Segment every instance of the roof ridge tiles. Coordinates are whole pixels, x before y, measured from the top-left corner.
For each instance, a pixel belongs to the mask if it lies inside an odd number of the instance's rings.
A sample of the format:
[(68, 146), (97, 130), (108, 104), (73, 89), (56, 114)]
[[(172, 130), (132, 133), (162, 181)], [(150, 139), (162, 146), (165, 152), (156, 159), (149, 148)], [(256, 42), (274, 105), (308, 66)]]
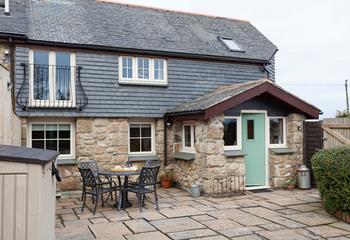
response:
[(118, 0), (92, 0), (98, 2), (115, 4), (122, 5), (130, 7), (141, 8), (152, 9), (157, 11), (170, 12), (184, 14), (188, 15), (201, 16), (213, 18), (218, 18), (235, 21), (250, 23), (250, 21), (248, 20), (235, 18), (219, 16), (215, 15), (200, 13), (193, 12), (180, 10), (177, 10), (166, 8), (157, 7), (144, 5), (140, 4), (128, 3), (122, 2)]

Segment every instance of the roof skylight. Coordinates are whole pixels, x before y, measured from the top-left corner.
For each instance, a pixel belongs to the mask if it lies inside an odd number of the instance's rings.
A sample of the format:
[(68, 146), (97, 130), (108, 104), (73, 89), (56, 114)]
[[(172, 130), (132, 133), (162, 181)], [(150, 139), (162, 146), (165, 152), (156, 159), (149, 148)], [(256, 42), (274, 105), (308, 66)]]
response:
[(221, 37), (219, 37), (219, 39), (225, 46), (225, 47), (231, 51), (237, 51), (241, 52), (245, 51), (231, 38)]

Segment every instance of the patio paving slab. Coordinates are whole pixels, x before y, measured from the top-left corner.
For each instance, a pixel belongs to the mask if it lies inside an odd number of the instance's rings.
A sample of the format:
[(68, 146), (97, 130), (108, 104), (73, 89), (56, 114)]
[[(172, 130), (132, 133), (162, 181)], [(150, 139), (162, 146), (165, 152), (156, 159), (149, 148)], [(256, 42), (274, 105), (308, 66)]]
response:
[(230, 217), (229, 219), (246, 226), (252, 226), (256, 225), (267, 224), (271, 223), (271, 222), (260, 217), (258, 217), (248, 213), (240, 215)]
[(215, 220), (205, 221), (201, 223), (203, 224), (211, 229), (216, 230), (216, 231), (225, 229), (238, 228), (242, 227), (243, 226), (235, 222), (228, 219), (216, 219), (218, 220)]
[[(216, 236), (211, 236), (199, 238), (202, 240), (226, 240), (230, 238), (227, 238), (221, 235), (214, 235)], [(198, 240), (198, 238), (193, 238), (190, 240)]]
[(278, 230), (276, 231), (262, 231), (258, 233), (260, 235), (270, 240), (307, 240), (310, 239), (300, 234), (295, 231), (291, 230)]
[(118, 222), (114, 222), (112, 223), (106, 223), (94, 224), (90, 226), (89, 227), (97, 239), (112, 240), (126, 239), (122, 236), (133, 233), (122, 223)]
[(254, 234), (250, 234), (252, 235), (248, 235), (236, 237), (235, 237), (231, 239), (238, 240), (261, 240), (262, 238)]
[(345, 231), (340, 229), (325, 225), (323, 226), (317, 226), (308, 228), (306, 229), (316, 234), (326, 238), (332, 237), (336, 237), (343, 236), (348, 234), (349, 233)]
[(179, 207), (172, 209), (169, 208), (167, 209), (160, 210), (160, 212), (164, 215), (169, 218), (180, 217), (198, 215), (202, 214), (204, 213), (198, 210), (193, 207), (189, 206), (182, 206), (184, 207)]
[(94, 240), (95, 238), (87, 227), (86, 226), (84, 227), (78, 227), (80, 228), (73, 227), (69, 227), (56, 229), (56, 240), (78, 240), (76, 239), (83, 240)]
[(155, 231), (156, 229), (146, 221), (143, 219), (138, 219), (134, 220), (131, 220), (123, 222), (135, 233), (139, 233), (146, 232)]
[(314, 212), (308, 212), (304, 213), (290, 215), (286, 215), (285, 217), (304, 224), (306, 225), (313, 226), (333, 223), (338, 221), (338, 220), (328, 215), (326, 215)]
[(268, 218), (271, 217), (279, 216), (280, 214), (276, 212), (263, 207), (253, 207), (251, 208), (244, 208), (243, 210), (250, 213), (260, 217)]
[(230, 238), (239, 236), (253, 234), (253, 230), (248, 227), (240, 227), (242, 228), (227, 229), (221, 230), (220, 233)]
[(148, 232), (146, 233), (142, 233), (130, 235), (126, 235), (126, 239), (129, 240), (171, 240), (167, 236), (160, 232)]
[(198, 229), (196, 230), (191, 230), (178, 232), (172, 233), (168, 233), (169, 237), (170, 237), (175, 240), (180, 240), (194, 238), (204, 237), (209, 236), (213, 236), (218, 234), (214, 231), (210, 229)]
[(183, 231), (195, 229), (205, 228), (205, 226), (188, 217), (183, 217), (181, 218), (166, 219), (153, 221), (149, 222), (155, 227), (161, 231), (167, 233), (179, 231)]

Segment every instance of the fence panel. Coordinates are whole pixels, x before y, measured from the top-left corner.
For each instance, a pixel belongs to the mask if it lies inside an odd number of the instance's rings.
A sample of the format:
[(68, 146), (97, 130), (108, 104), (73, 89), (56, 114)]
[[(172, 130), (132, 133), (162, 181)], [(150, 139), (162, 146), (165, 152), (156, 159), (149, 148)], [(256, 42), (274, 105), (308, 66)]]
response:
[(325, 149), (332, 148), (343, 145), (350, 144), (350, 119), (348, 118), (328, 118), (323, 120), (322, 126), (324, 137), (324, 147)]

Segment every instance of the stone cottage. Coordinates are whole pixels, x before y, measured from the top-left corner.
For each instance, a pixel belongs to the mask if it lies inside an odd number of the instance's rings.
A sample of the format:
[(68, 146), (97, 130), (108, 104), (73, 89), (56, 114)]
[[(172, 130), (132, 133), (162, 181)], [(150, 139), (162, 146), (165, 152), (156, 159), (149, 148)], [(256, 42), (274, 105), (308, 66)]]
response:
[(21, 144), (30, 147), (56, 150), (61, 153), (57, 161), (63, 180), (59, 185), (60, 190), (79, 189), (81, 181), (77, 168), (81, 160), (96, 160), (102, 169), (113, 165), (131, 162), (141, 164), (150, 159), (162, 160), (162, 174), (168, 173), (173, 175), (179, 186), (187, 188), (194, 184), (202, 185), (205, 194), (224, 194), (247, 189), (280, 187), (284, 181), (294, 175), (297, 165), (303, 161), (303, 119), (318, 118), (320, 110), (276, 85), (275, 72), (275, 58), (278, 48), (248, 21), (115, 3), (98, 0), (68, 0), (62, 1), (40, 0), (10, 1), (10, 12), (4, 15), (4, 9), (0, 5), (0, 46), (10, 54), (13, 111), (21, 120)]

